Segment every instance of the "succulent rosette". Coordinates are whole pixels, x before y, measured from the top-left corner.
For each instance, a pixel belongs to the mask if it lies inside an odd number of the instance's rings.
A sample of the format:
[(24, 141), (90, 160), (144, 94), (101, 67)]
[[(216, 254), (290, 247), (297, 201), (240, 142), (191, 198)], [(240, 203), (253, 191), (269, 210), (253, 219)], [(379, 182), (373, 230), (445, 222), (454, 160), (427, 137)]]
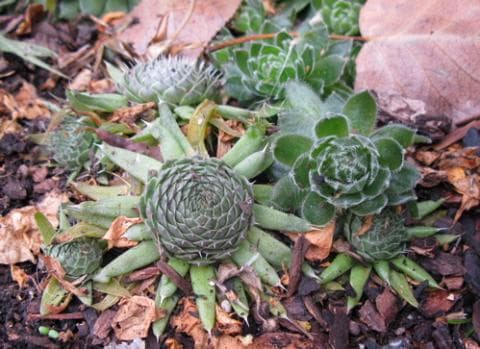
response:
[[(212, 58), (215, 64), (222, 70), (225, 77), (225, 87), (229, 95), (244, 103), (257, 100), (281, 100), (285, 95), (285, 86), (288, 81), (294, 80), (305, 81), (318, 90), (334, 86), (340, 79), (347, 60), (344, 57), (349, 55), (351, 45), (346, 45), (343, 50), (331, 49), (326, 28), (322, 25), (308, 26), (301, 29), (298, 37), (294, 37), (284, 30), (277, 33), (272, 39), (252, 42), (212, 53)], [(265, 26), (270, 22), (266, 21)]]
[(120, 87), (128, 97), (135, 101), (142, 103), (162, 101), (174, 105), (185, 105), (194, 106), (206, 99), (211, 99), (216, 100), (219, 96), (220, 74), (211, 64), (201, 61), (196, 61), (188, 58), (180, 57), (162, 57), (146, 63), (140, 63), (135, 66), (124, 74), (123, 78), (120, 82)]
[(47, 134), (45, 142), (46, 148), (51, 155), (54, 161), (59, 165), (73, 172), (79, 171), (89, 159), (89, 155), (96, 138), (94, 134), (86, 130), (88, 125), (84, 122), (71, 116), (67, 116), (62, 119), (58, 125)]
[[(284, 192), (295, 192), (300, 199), (296, 208), (288, 205), (285, 209), (299, 209), (303, 216), (315, 224), (323, 225), (332, 219), (337, 211), (347, 209), (355, 214), (363, 216), (380, 213), (385, 207), (404, 203), (415, 198), (413, 188), (420, 177), (415, 167), (404, 160), (405, 148), (414, 143), (415, 131), (400, 125), (390, 125), (374, 131), (376, 116), (375, 102), (369, 94), (365, 92), (351, 97), (346, 103), (341, 114), (327, 113), (319, 117), (312, 131), (308, 130), (304, 135), (281, 133), (276, 140), (274, 147), (274, 154), (277, 161), (291, 169), (288, 175), (277, 183), (277, 196), (273, 199), (281, 204), (286, 201), (282, 198)], [(363, 120), (359, 119), (361, 112), (362, 105), (366, 112)], [(352, 114), (353, 106), (356, 111)]]
[(359, 15), (362, 5), (360, 1), (356, 0), (322, 0), (322, 4), (320, 11), (324, 22), (331, 32), (342, 35), (355, 35), (359, 33)]
[(46, 254), (59, 262), (69, 277), (73, 278), (77, 278), (84, 275), (88, 275), (94, 273), (100, 266), (102, 261), (104, 250), (104, 246), (100, 240), (93, 238), (86, 238), (78, 238), (70, 241), (55, 245), (48, 246), (46, 249)]
[(194, 158), (170, 161), (165, 163), (157, 175), (150, 178), (140, 204), (142, 215), (160, 249), (165, 251), (168, 255), (183, 259), (198, 265), (209, 264), (227, 257), (238, 248), (240, 242), (244, 240), (246, 233), (253, 223), (253, 195), (251, 186), (245, 178), (238, 175), (224, 163), (217, 159), (208, 159)]
[(438, 288), (440, 287), (430, 274), (414, 261), (403, 255), (406, 250), (406, 242), (414, 237), (429, 236), (435, 234), (440, 229), (429, 227), (405, 227), (402, 213), (388, 207), (379, 214), (361, 217), (349, 212), (343, 226), (343, 232), (352, 247), (352, 252), (357, 255), (357, 259), (346, 253), (341, 253), (336, 256), (331, 263), (320, 275), (323, 283), (332, 281), (345, 273), (349, 272), (349, 283), (355, 292), (354, 296), (349, 296), (347, 300), (347, 309), (350, 310), (356, 306), (360, 300), (365, 286), (371, 274), (374, 273), (394, 290), (402, 298), (412, 306), (417, 307), (418, 303), (406, 277), (422, 282), (427, 282), (429, 287)]
[(347, 218), (344, 227), (344, 232), (346, 237), (356, 252), (369, 262), (375, 262), (381, 260), (389, 260), (405, 252), (408, 235), (407, 227), (405, 227), (403, 217), (392, 209), (386, 209), (379, 215), (373, 215), (370, 227), (366, 232), (362, 232), (362, 228), (365, 225), (364, 218), (350, 213)]

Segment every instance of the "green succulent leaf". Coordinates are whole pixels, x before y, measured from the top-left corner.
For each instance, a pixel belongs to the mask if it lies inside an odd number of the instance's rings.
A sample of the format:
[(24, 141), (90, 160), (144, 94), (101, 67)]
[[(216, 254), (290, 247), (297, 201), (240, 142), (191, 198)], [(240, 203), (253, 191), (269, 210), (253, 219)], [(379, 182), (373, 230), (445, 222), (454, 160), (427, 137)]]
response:
[(317, 137), (320, 138), (329, 136), (346, 137), (349, 133), (349, 129), (348, 120), (345, 116), (341, 115), (330, 116), (322, 119), (315, 125), (315, 132)]
[(362, 4), (359, 0), (352, 0), (348, 1), (344, 0), (322, 0), (320, 10), (323, 20), (327, 25), (331, 32), (342, 35), (355, 35), (359, 33), (359, 15)]
[(399, 172), (392, 175), (391, 182), (389, 188), (389, 192), (399, 194), (411, 191), (415, 187), (416, 183), (420, 180), (421, 176), (415, 166), (409, 163), (406, 163)]
[(377, 106), (374, 98), (368, 91), (364, 91), (349, 98), (343, 109), (343, 113), (349, 118), (351, 127), (354, 132), (358, 132), (360, 134), (368, 136), (372, 132), (375, 127), (377, 115)]
[(339, 81), (343, 73), (346, 63), (345, 58), (340, 56), (335, 55), (331, 55), (322, 58), (317, 61), (311, 74), (311, 77), (308, 81), (310, 85), (318, 90), (323, 90), (323, 87), (332, 85), (338, 81)]
[(314, 192), (310, 192), (306, 196), (301, 208), (301, 212), (303, 217), (313, 224), (320, 226), (326, 225), (328, 223), (335, 217), (335, 206), (328, 203), (319, 195)]
[(128, 105), (128, 99), (122, 95), (116, 94), (90, 94), (85, 92), (81, 92), (70, 90), (66, 92), (68, 100), (73, 108), (78, 111), (85, 112), (93, 111), (106, 112), (113, 112)]
[(403, 125), (397, 124), (390, 124), (378, 129), (374, 131), (372, 135), (372, 139), (383, 138), (391, 138), (395, 140), (404, 148), (406, 148), (414, 144), (415, 140), (416, 131), (410, 128)]
[(283, 210), (289, 211), (293, 211), (297, 208), (301, 206), (302, 201), (305, 195), (301, 189), (295, 184), (293, 179), (289, 176), (285, 176), (278, 181), (273, 187), (270, 201), (277, 207)]
[(294, 164), (292, 170), (294, 183), (301, 188), (308, 188), (310, 185), (309, 173), (316, 168), (316, 163), (310, 159), (310, 157), (306, 154), (299, 157)]
[(273, 148), (273, 153), (276, 160), (286, 165), (291, 167), (300, 156), (308, 152), (313, 143), (311, 139), (303, 136), (297, 135), (282, 135), (276, 139)]
[(374, 141), (379, 153), (379, 162), (382, 166), (386, 166), (392, 171), (397, 171), (401, 169), (403, 164), (404, 156), (403, 149), (399, 143), (393, 139), (389, 138), (379, 138)]
[(382, 210), (388, 203), (388, 198), (386, 194), (381, 194), (372, 199), (364, 201), (360, 204), (356, 206), (351, 207), (350, 210), (355, 214), (359, 216), (364, 216), (374, 214), (379, 214)]

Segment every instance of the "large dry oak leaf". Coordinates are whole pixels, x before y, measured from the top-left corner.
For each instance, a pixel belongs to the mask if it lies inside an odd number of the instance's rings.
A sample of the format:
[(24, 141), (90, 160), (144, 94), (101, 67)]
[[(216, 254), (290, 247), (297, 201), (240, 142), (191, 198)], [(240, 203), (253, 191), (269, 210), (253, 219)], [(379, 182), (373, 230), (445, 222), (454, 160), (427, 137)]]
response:
[(456, 124), (464, 122), (480, 115), (480, 0), (428, 0), (422, 1), (402, 0), (398, 1), (384, 0), (369, 0), (363, 8), (360, 15), (360, 26), (362, 35), (368, 39), (357, 59), (357, 75), (355, 85), (356, 90), (371, 89), (382, 95), (399, 95), (404, 97), (422, 100), (426, 103), (427, 114), (434, 116), (448, 116)]

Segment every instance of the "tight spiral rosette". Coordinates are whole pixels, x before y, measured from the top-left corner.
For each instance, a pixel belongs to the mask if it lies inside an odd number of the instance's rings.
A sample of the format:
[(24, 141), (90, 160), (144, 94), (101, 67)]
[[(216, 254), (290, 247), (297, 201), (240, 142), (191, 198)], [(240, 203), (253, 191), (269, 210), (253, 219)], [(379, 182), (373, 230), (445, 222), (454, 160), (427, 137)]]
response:
[(104, 249), (102, 245), (102, 242), (94, 238), (79, 238), (71, 241), (55, 245), (49, 246), (46, 251), (47, 255), (56, 259), (61, 265), (68, 276), (75, 278), (88, 274), (91, 274), (99, 268), (102, 261)]
[(150, 178), (148, 182), (140, 204), (142, 215), (161, 251), (165, 253), (198, 265), (208, 264), (226, 257), (236, 250), (253, 222), (252, 208), (253, 204), (253, 195), (251, 187), (245, 178), (236, 174), (220, 160), (193, 158), (170, 161), (165, 163), (157, 175)]
[(130, 98), (141, 103), (162, 101), (170, 104), (179, 105), (188, 105), (193, 106), (198, 104), (205, 99), (218, 99), (220, 80), (220, 73), (211, 65), (202, 61), (197, 61), (182, 57), (174, 57), (161, 57), (155, 60), (145, 63), (138, 64), (126, 73), (123, 78), (123, 89)]
[(50, 132), (47, 137), (45, 142), (47, 150), (52, 156), (53, 160), (57, 162), (61, 166), (71, 171), (76, 171), (80, 170), (89, 158), (89, 152), (92, 146), (95, 141), (95, 137), (93, 133), (86, 131), (86, 125), (81, 121), (70, 116), (66, 116), (57, 127)]
[(391, 209), (387, 209), (378, 215), (371, 216), (372, 221), (369, 229), (365, 232), (361, 231), (365, 224), (366, 218), (350, 214), (347, 218), (344, 228), (345, 235), (350, 243), (355, 249), (355, 251), (369, 262), (374, 262), (380, 260), (389, 260), (399, 255), (405, 251), (405, 246), (407, 239), (407, 229), (401, 216)]

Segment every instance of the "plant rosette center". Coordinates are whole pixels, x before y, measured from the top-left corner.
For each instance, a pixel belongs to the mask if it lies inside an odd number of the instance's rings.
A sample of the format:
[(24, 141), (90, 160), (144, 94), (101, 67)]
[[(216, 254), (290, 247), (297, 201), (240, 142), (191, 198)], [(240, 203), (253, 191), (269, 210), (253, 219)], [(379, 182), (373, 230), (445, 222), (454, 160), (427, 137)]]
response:
[(193, 264), (200, 265), (209, 264), (229, 256), (236, 250), (245, 237), (246, 233), (253, 223), (253, 193), (250, 185), (245, 178), (234, 173), (232, 169), (218, 159), (206, 159), (194, 158), (166, 162), (156, 176), (152, 176), (148, 182), (140, 203), (142, 215), (161, 253), (188, 261)]

